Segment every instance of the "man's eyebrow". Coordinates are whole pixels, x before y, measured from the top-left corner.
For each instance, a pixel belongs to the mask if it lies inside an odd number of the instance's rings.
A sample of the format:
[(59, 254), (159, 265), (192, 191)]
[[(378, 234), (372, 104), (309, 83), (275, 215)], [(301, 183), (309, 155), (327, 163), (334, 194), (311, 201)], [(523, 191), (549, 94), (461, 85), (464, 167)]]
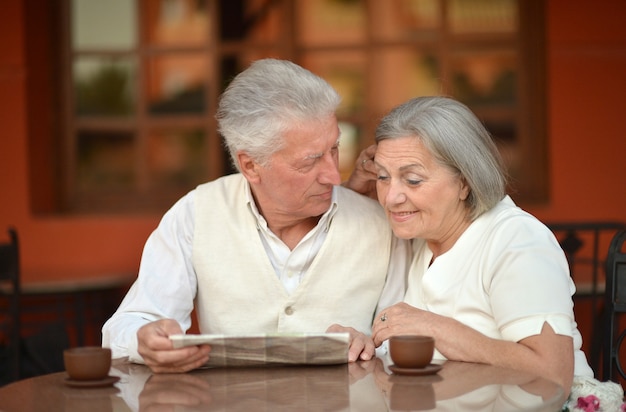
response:
[[(322, 157), (323, 155), (323, 153), (318, 153), (314, 154), (308, 155), (304, 158), (307, 159), (317, 159)], [(340, 143), (340, 138), (338, 138), (333, 146), (334, 147), (338, 146)]]
[(314, 154), (308, 155), (304, 158), (306, 159), (317, 159), (322, 157), (323, 155), (323, 153), (316, 153), (318, 154)]

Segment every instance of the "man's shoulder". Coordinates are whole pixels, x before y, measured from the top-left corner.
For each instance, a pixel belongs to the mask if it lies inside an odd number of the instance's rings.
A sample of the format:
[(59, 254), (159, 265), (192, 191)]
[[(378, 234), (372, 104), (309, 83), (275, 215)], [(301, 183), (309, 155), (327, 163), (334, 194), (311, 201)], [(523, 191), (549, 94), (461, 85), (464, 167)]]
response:
[(237, 173), (236, 174), (226, 175), (211, 181), (203, 183), (197, 186), (195, 190), (199, 196), (209, 195), (210, 196), (214, 196), (218, 193), (233, 193), (238, 192), (245, 180), (241, 174)]
[(217, 187), (229, 187), (243, 181), (244, 180), (243, 176), (239, 173), (222, 176), (214, 180), (199, 184), (196, 188), (196, 190), (209, 190), (213, 189)]
[(375, 214), (383, 214), (383, 207), (375, 200), (342, 186), (336, 186), (337, 202), (339, 209), (344, 209), (348, 206), (353, 211), (360, 209)]

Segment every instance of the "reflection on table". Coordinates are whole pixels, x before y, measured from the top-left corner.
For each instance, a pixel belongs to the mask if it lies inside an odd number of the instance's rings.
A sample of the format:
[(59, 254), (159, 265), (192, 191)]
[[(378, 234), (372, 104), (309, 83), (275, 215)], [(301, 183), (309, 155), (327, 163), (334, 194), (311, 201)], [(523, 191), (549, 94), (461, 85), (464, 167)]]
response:
[(7, 412), (41, 410), (140, 411), (161, 410), (194, 411), (214, 410), (233, 411), (245, 410), (290, 411), (310, 410), (345, 411), (435, 410), (440, 411), (559, 411), (566, 399), (562, 389), (550, 381), (515, 371), (478, 364), (454, 362), (446, 362), (437, 374), (424, 376), (403, 376), (389, 373), (387, 357), (338, 366), (230, 368), (201, 369), (184, 374), (153, 375), (147, 367), (117, 360), (110, 374), (122, 377), (114, 386), (99, 388), (73, 388), (65, 385), (66, 373), (62, 372), (25, 380), (0, 388), (0, 410)]

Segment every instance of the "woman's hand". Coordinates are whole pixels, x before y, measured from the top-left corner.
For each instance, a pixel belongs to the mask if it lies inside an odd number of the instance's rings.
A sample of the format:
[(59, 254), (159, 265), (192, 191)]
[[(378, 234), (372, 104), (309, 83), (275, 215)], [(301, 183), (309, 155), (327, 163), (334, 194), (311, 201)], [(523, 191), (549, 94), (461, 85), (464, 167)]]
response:
[(573, 380), (574, 360), (572, 337), (555, 333), (551, 326), (546, 322), (539, 333), (515, 342), (489, 337), (452, 318), (419, 309), (404, 303), (398, 303), (383, 310), (378, 318), (373, 322), (372, 337), (376, 347), (393, 335), (411, 334), (432, 336), (435, 340), (435, 347), (446, 359), (465, 362), (483, 363), (531, 373), (551, 380), (562, 386), (568, 394)]
[(378, 347), (384, 341), (395, 335), (406, 335), (410, 334), (417, 335), (425, 335), (432, 336), (432, 332), (428, 329), (428, 318), (434, 316), (432, 313), (416, 308), (403, 302), (401, 302), (387, 308), (380, 312), (380, 316), (374, 321), (372, 331), (372, 336), (375, 346)]
[(376, 184), (377, 176), (373, 160), (376, 149), (376, 145), (371, 145), (362, 151), (355, 162), (355, 166), (348, 180), (342, 184), (343, 186), (376, 200), (377, 200)]

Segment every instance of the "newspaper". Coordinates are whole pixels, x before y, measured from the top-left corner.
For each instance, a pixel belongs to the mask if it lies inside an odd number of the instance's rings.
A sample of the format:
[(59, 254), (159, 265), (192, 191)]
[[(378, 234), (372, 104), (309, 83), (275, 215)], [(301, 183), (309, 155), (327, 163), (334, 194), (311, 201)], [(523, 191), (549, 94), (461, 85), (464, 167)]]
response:
[(209, 361), (206, 366), (256, 366), (273, 364), (320, 365), (342, 364), (348, 362), (349, 333), (336, 333), (306, 334), (263, 334), (240, 336), (231, 336), (214, 334), (170, 335), (174, 348), (180, 348), (193, 345), (207, 344), (211, 346)]

